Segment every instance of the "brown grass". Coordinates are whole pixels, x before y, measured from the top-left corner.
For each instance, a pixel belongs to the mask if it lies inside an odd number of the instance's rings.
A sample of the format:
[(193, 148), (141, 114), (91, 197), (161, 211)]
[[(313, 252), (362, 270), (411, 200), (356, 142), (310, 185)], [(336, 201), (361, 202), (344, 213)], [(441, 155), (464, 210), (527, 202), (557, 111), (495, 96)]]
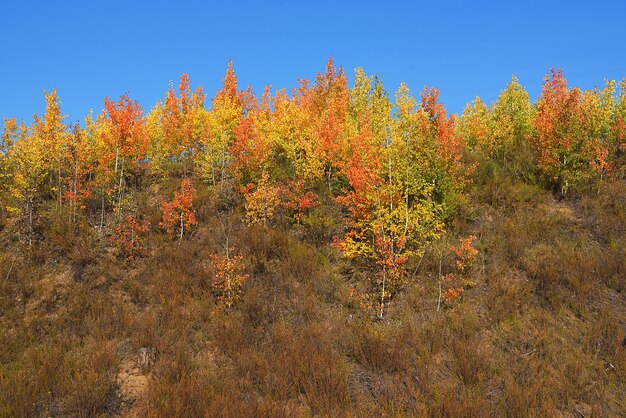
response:
[[(204, 201), (198, 212), (199, 226), (179, 244), (157, 227), (146, 239), (146, 255), (126, 262), (112, 251), (106, 227), (102, 233), (85, 223), (77, 225), (52, 217), (40, 219), (41, 240), (30, 247), (4, 236), (7, 247), (0, 254), (0, 416), (110, 416), (134, 414), (150, 416), (248, 416), (252, 417), (335, 416), (617, 416), (626, 415), (626, 251), (625, 188), (612, 184), (599, 192), (557, 201), (548, 193), (503, 176), (486, 177), (468, 205), (450, 224), (450, 234), (430, 247), (421, 262), (410, 263), (410, 275), (403, 289), (394, 297), (382, 322), (350, 299), (350, 288), (367, 286), (367, 277), (344, 260), (327, 244), (341, 222), (337, 208), (314, 211), (314, 217), (295, 229), (279, 218), (268, 226), (248, 228), (241, 221), (236, 194), (199, 189)], [(208, 255), (221, 251), (227, 233), (231, 245), (244, 256), (244, 271), (250, 275), (241, 300), (231, 310), (221, 307), (211, 286), (212, 269)], [(456, 271), (449, 245), (471, 234), (477, 235), (478, 261), (458, 279), (475, 282), (460, 298), (437, 309), (439, 262), (445, 274)], [(140, 379), (141, 390), (134, 391), (121, 376)], [(149, 362), (141, 365), (141, 351), (152, 353)], [(146, 209), (145, 216), (159, 218), (154, 209)], [(136, 201), (151, 201), (151, 194)], [(11, 233), (8, 222), (2, 234)]]

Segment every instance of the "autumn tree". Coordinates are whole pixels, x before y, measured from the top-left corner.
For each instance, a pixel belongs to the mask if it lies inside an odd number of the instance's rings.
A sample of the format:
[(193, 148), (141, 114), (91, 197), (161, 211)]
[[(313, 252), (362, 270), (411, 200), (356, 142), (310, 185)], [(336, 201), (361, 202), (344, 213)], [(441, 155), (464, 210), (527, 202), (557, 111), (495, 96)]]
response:
[(478, 97), (472, 102), (467, 104), (459, 121), (458, 129), (465, 139), (468, 146), (481, 152), (487, 155), (492, 154), (494, 146), (494, 140), (493, 135), (494, 125), (491, 111), (487, 105)]
[(456, 128), (456, 115), (448, 116), (444, 106), (439, 100), (439, 89), (425, 87), (420, 94), (421, 98), (420, 109), (425, 115), (428, 122), (423, 131), (423, 136), (427, 147), (437, 146), (437, 156), (429, 161), (434, 165), (431, 172), (435, 175), (433, 196), (444, 211), (443, 217), (447, 218), (453, 213), (459, 203), (463, 198), (465, 190), (471, 179), (470, 175), (475, 167), (464, 163), (462, 159), (465, 145), (463, 136), (459, 134)]
[(263, 173), (259, 181), (256, 185), (251, 183), (241, 189), (244, 195), (245, 201), (244, 207), (246, 212), (246, 223), (249, 225), (266, 224), (273, 216), (276, 209), (280, 203), (280, 188), (271, 184), (268, 173)]
[(535, 116), (535, 112), (527, 92), (520, 84), (516, 76), (512, 76), (511, 80), (495, 102), (492, 109), (494, 127), (493, 134), (493, 146), (492, 153), (493, 157), (500, 158), (504, 164), (514, 160), (515, 154), (519, 152), (520, 148), (534, 133), (533, 120)]
[(259, 179), (262, 173), (270, 171), (270, 155), (275, 144), (275, 137), (272, 133), (275, 125), (272, 104), (271, 86), (267, 85), (260, 99), (251, 101), (249, 110), (235, 131), (235, 137), (229, 151), (233, 161), (233, 171), (237, 181), (241, 185), (246, 185)]
[(249, 276), (242, 272), (243, 268), (243, 256), (239, 254), (233, 254), (233, 248), (226, 246), (224, 254), (213, 254), (209, 256), (214, 270), (214, 275), (211, 281), (212, 286), (218, 294), (218, 301), (229, 310), (240, 298), (246, 281)]
[(150, 230), (150, 222), (145, 219), (142, 223), (136, 216), (128, 215), (123, 223), (115, 227), (111, 240), (116, 247), (120, 255), (122, 255), (127, 261), (131, 261), (143, 255), (145, 250), (144, 243), (145, 234)]
[(111, 189), (115, 192), (117, 216), (121, 215), (122, 204), (127, 184), (127, 177), (132, 180), (145, 168), (148, 138), (146, 132), (142, 109), (137, 102), (124, 95), (116, 103), (107, 97), (104, 102), (105, 111), (98, 119), (99, 127), (98, 132), (102, 137), (100, 142), (103, 146), (99, 155), (100, 173), (105, 177), (110, 177), (113, 182)]
[(86, 201), (92, 194), (93, 182), (90, 178), (93, 173), (95, 158), (93, 144), (88, 136), (78, 124), (75, 124), (65, 146), (65, 160), (67, 164), (66, 170), (67, 174), (64, 180), (66, 193), (64, 195), (70, 204), (70, 216), (75, 223), (78, 209), (84, 209)]
[(462, 239), (461, 238), (459, 246), (451, 245), (450, 248), (456, 256), (456, 266), (458, 271), (462, 273), (466, 272), (469, 267), (474, 263), (478, 254), (478, 250), (473, 245), (477, 238), (474, 234)]
[(459, 133), (463, 136), (468, 147), (476, 153), (480, 161), (489, 161), (494, 162), (511, 175), (533, 181), (535, 173), (534, 156), (533, 151), (529, 144), (529, 140), (534, 134), (535, 130), (533, 123), (535, 112), (527, 92), (519, 83), (517, 77), (513, 76), (511, 80), (490, 108), (479, 98), (467, 105), (457, 125)]
[(332, 191), (332, 181), (338, 170), (346, 147), (346, 126), (349, 101), (349, 89), (346, 75), (342, 68), (337, 69), (331, 56), (327, 62), (325, 72), (317, 75), (314, 86), (308, 93), (303, 100), (307, 107), (310, 114), (314, 152), (318, 156), (328, 188)]
[(323, 166), (313, 138), (309, 108), (310, 92), (307, 81), (301, 81), (300, 89), (294, 90), (294, 97), (288, 97), (285, 90), (279, 90), (272, 99), (267, 88), (259, 104), (252, 107), (237, 131), (236, 145), (232, 148), (240, 181), (248, 181), (247, 185), (241, 188), (244, 192), (249, 223), (263, 223), (270, 218), (278, 204), (282, 202), (284, 206), (297, 212), (293, 219), (299, 222), (306, 209), (316, 205), (317, 194), (312, 191), (317, 181), (323, 178)]
[(372, 279), (373, 293), (372, 298), (375, 302), (378, 317), (382, 319), (387, 301), (392, 295), (392, 291), (400, 285), (404, 275), (404, 264), (406, 257), (403, 253), (407, 241), (398, 232), (398, 225), (390, 223), (392, 219), (385, 194), (389, 190), (382, 175), (384, 168), (382, 161), (383, 153), (381, 148), (376, 146), (373, 140), (374, 136), (365, 123), (362, 132), (352, 140), (347, 160), (342, 168), (342, 173), (348, 180), (350, 187), (337, 197), (338, 202), (346, 206), (348, 213), (346, 220), (347, 231), (337, 244), (346, 258), (369, 260), (375, 268)]
[(252, 94), (250, 88), (246, 91), (239, 91), (237, 77), (230, 61), (223, 81), (223, 85), (212, 100), (212, 107), (205, 115), (204, 130), (200, 138), (199, 145), (201, 149), (196, 160), (202, 176), (207, 179), (214, 185), (221, 184), (225, 179), (230, 161), (229, 150), (234, 141), (236, 134), (236, 130), (252, 102)]
[(310, 96), (308, 81), (303, 79), (298, 89), (294, 89), (292, 98), (288, 96), (286, 90), (282, 89), (276, 92), (272, 102), (273, 109), (272, 120), (269, 133), (271, 144), (269, 171), (275, 179), (281, 182), (293, 179), (297, 176), (306, 183), (310, 184), (323, 177), (323, 164), (319, 155), (316, 151), (313, 136), (310, 111), (308, 111)]
[[(360, 99), (353, 104), (365, 108), (365, 116), (358, 125), (359, 133), (351, 139), (347, 157), (341, 172), (347, 179), (350, 186), (336, 199), (350, 211), (347, 220), (348, 231), (338, 244), (346, 257), (370, 259), (376, 267), (374, 284), (377, 302), (377, 315), (382, 319), (387, 301), (401, 285), (405, 277), (404, 265), (410, 257), (421, 254), (428, 242), (437, 237), (442, 227), (441, 218), (441, 206), (436, 204), (433, 194), (437, 166), (429, 167), (430, 162), (440, 158), (440, 146), (429, 137), (431, 123), (426, 112), (418, 107), (405, 85), (401, 86), (396, 96), (396, 114), (390, 117), (391, 103), (378, 83), (374, 83), (369, 92), (363, 87), (368, 83), (361, 77), (355, 88), (361, 90)], [(376, 131), (370, 128), (369, 114), (374, 118)]]
[(615, 105), (614, 128), (614, 132), (615, 144), (613, 153), (613, 157), (620, 165), (619, 167), (622, 172), (622, 176), (626, 175), (626, 78), (619, 82), (619, 93), (617, 97)]
[(194, 210), (192, 209), (194, 201), (196, 197), (196, 191), (192, 184), (190, 179), (184, 178), (181, 182), (179, 191), (175, 191), (172, 201), (165, 201), (161, 203), (162, 219), (160, 225), (173, 232), (178, 235), (179, 242), (183, 237), (185, 232), (191, 226), (196, 224), (196, 219)]
[(580, 135), (584, 137), (585, 143), (585, 155), (591, 158), (590, 163), (591, 174), (598, 176), (601, 180), (613, 174), (615, 167), (615, 157), (619, 152), (619, 142), (615, 128), (618, 118), (617, 111), (618, 103), (615, 99), (617, 86), (615, 81), (607, 80), (603, 89), (596, 88), (584, 92), (581, 103), (580, 122)]
[(28, 226), (28, 243), (32, 243), (35, 208), (46, 197), (46, 179), (49, 173), (46, 156), (47, 150), (42, 137), (33, 135), (32, 130), (23, 123), (16, 123), (15, 119), (5, 119), (3, 133), (4, 148), (3, 167), (6, 171), (5, 178), (9, 182), (5, 186), (8, 192), (8, 201), (7, 209), (12, 213), (19, 216), (21, 220), (25, 220)]
[(10, 158), (10, 152), (14, 143), (19, 140), (22, 130), (15, 117), (10, 118), (3, 118), (3, 124), (2, 135), (0, 139), (0, 195), (3, 211), (7, 208), (11, 207), (11, 196), (10, 192), (12, 180), (12, 170)]
[(533, 123), (538, 133), (533, 139), (538, 151), (539, 165), (550, 184), (563, 195), (570, 187), (586, 177), (589, 159), (584, 136), (581, 134), (582, 112), (582, 91), (577, 88), (569, 88), (561, 70), (551, 69), (551, 73), (545, 77), (541, 95), (536, 105), (537, 113)]
[(63, 180), (65, 161), (65, 150), (67, 129), (63, 122), (65, 116), (61, 114), (60, 101), (55, 88), (51, 93), (44, 92), (46, 104), (45, 112), (42, 119), (35, 114), (32, 133), (36, 137), (35, 141), (41, 144), (44, 160), (42, 161), (44, 168), (49, 171), (48, 176), (51, 192), (56, 196), (57, 202), (57, 208), (60, 212), (62, 206), (64, 193), (63, 188)]
[(191, 168), (190, 163), (197, 155), (207, 125), (207, 115), (204, 106), (205, 96), (202, 87), (197, 87), (195, 91), (191, 92), (189, 76), (182, 73), (178, 87), (178, 93), (172, 85), (167, 93), (163, 102), (159, 102), (146, 117), (150, 137), (148, 153), (151, 164), (151, 171), (163, 175), (167, 174), (172, 168), (173, 163), (181, 165), (185, 173)]
[(455, 117), (448, 117), (444, 105), (439, 100), (439, 90), (435, 88), (424, 87), (424, 90), (420, 93), (421, 99), (421, 107), (427, 115), (431, 123), (432, 134), (437, 140), (439, 147), (439, 154), (446, 163), (452, 165), (460, 160), (462, 156), (463, 138), (455, 132)]
[(300, 224), (310, 209), (321, 204), (318, 200), (318, 195), (311, 190), (307, 190), (306, 185), (302, 179), (286, 182), (281, 188), (280, 193), (283, 198), (282, 205), (290, 210), (293, 214), (293, 219), (299, 224)]
[(442, 301), (449, 304), (461, 297), (464, 291), (476, 285), (474, 281), (468, 278), (462, 280), (464, 275), (466, 275), (469, 269), (475, 262), (479, 251), (474, 246), (474, 242), (478, 239), (475, 235), (471, 235), (460, 239), (460, 244), (458, 247), (454, 245), (450, 245), (450, 249), (455, 254), (456, 260), (456, 273), (449, 273), (445, 275), (441, 275), (441, 260), (439, 270), (439, 296), (436, 310), (440, 309)]

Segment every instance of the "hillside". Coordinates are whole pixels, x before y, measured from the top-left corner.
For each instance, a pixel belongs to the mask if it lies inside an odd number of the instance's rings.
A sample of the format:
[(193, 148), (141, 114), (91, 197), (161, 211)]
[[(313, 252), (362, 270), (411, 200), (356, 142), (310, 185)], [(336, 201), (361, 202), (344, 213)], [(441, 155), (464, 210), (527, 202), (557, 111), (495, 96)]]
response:
[(491, 107), (476, 99), (461, 116), (448, 116), (435, 89), (425, 89), (417, 100), (403, 85), (392, 100), (378, 80), (357, 70), (350, 89), (344, 72), (329, 61), (325, 72), (288, 94), (283, 91), (258, 97), (240, 87), (230, 64), (222, 88), (209, 104), (200, 88), (192, 92), (186, 76), (147, 114), (127, 96), (116, 102), (106, 98), (103, 113), (77, 126), (65, 126), (56, 92), (46, 94), (47, 112), (29, 125), (6, 119), (0, 163), (2, 212), (0, 218), (0, 416), (233, 416), (470, 416), (626, 416), (626, 83), (608, 82), (605, 88), (586, 92), (568, 86), (560, 70), (546, 76), (541, 97), (533, 104), (515, 77)]

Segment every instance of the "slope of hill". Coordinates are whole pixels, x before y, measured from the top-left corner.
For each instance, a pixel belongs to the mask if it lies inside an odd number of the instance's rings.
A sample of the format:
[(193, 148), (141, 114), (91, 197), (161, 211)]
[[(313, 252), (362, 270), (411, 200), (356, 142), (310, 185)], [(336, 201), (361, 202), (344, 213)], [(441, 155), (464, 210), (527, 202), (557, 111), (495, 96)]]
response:
[(425, 88), (419, 104), (403, 85), (393, 104), (379, 82), (357, 70), (355, 87), (348, 89), (344, 73), (329, 62), (326, 72), (288, 96), (284, 91), (257, 99), (238, 89), (231, 66), (210, 110), (205, 108), (202, 90), (191, 93), (187, 78), (146, 116), (131, 99), (105, 100), (105, 111), (84, 128), (63, 125), (57, 96), (47, 95), (48, 110), (29, 127), (6, 120), (0, 162), (2, 211), (0, 215), (0, 416), (365, 416), (626, 416), (626, 188), (625, 139), (626, 95), (609, 82), (605, 90), (588, 92), (567, 88), (560, 71), (547, 76), (541, 98), (533, 105), (515, 78), (492, 107), (474, 101), (461, 117), (448, 117), (434, 90)]

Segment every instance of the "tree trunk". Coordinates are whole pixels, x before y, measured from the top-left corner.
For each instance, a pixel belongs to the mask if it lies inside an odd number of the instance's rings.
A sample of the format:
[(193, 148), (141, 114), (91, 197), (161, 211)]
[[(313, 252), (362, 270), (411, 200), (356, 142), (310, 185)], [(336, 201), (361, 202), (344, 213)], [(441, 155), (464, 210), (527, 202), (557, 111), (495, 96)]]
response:
[(122, 160), (119, 179), (118, 190), (118, 213), (117, 215), (118, 221), (121, 214), (121, 210), (123, 194), (123, 183), (124, 165)]
[(383, 319), (384, 307), (384, 303), (386, 284), (386, 279), (387, 273), (386, 268), (387, 267), (383, 266), (383, 279), (381, 297), (379, 313), (378, 318), (382, 320)]
[(441, 306), (442, 296), (442, 256), (440, 253), (439, 270), (439, 292), (437, 306), (437, 312), (439, 312)]
[(32, 198), (30, 198), (28, 203), (29, 223), (29, 246), (33, 245), (32, 244), (33, 226), (32, 227), (33, 211), (33, 205)]
[(180, 228), (179, 241), (179, 245), (182, 240), (184, 232), (184, 231), (183, 212), (181, 210), (180, 219)]
[(102, 231), (104, 219), (105, 209), (105, 200), (104, 191), (102, 192), (101, 201), (101, 208), (100, 227), (100, 231)]

